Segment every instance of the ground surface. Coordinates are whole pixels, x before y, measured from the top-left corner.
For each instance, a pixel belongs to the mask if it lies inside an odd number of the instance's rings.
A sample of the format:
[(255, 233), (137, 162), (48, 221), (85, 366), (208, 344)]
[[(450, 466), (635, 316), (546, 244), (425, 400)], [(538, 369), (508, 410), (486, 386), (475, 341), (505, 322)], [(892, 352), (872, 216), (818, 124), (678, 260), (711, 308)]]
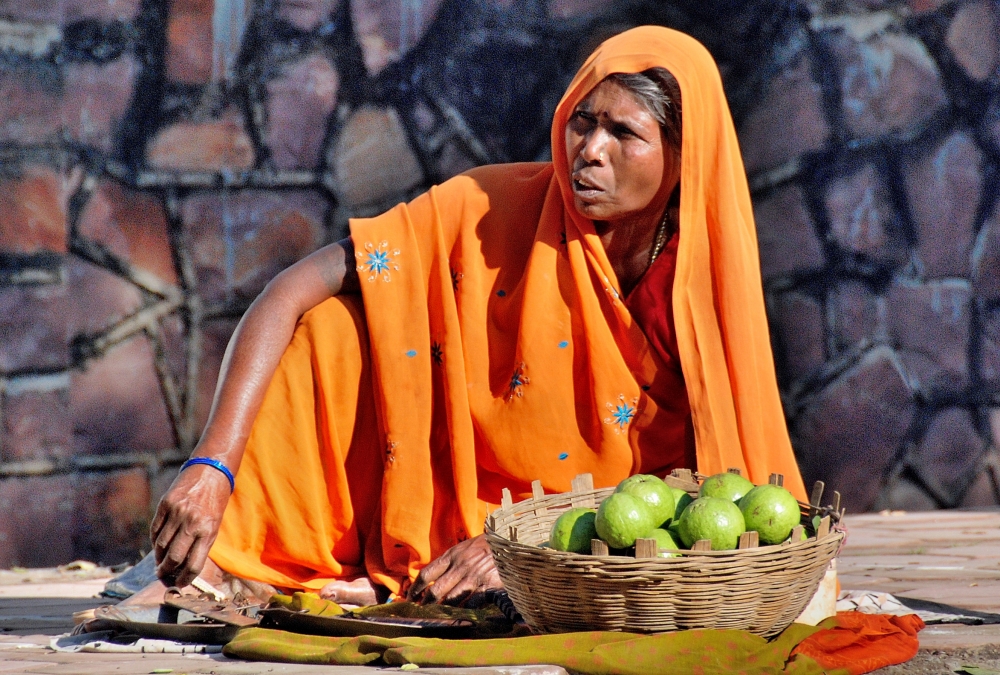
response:
[[(844, 589), (883, 591), (899, 596), (918, 598), (985, 612), (1000, 613), (1000, 511), (981, 512), (953, 511), (924, 513), (848, 516), (849, 538), (838, 564), (841, 583)], [(52, 675), (146, 675), (154, 671), (189, 674), (242, 675), (251, 673), (353, 675), (370, 675), (378, 669), (367, 667), (304, 666), (240, 662), (216, 655), (65, 654), (47, 650), (50, 637), (72, 629), (72, 613), (107, 603), (96, 596), (112, 572), (106, 568), (86, 569), (0, 571), (0, 674), (21, 673)], [(966, 626), (933, 625), (921, 632), (921, 652), (909, 663), (883, 669), (878, 675), (941, 675), (954, 672), (964, 664), (1000, 670), (1000, 625)], [(566, 675), (563, 669), (549, 666), (490, 669), (421, 669), (422, 673), (530, 675)]]

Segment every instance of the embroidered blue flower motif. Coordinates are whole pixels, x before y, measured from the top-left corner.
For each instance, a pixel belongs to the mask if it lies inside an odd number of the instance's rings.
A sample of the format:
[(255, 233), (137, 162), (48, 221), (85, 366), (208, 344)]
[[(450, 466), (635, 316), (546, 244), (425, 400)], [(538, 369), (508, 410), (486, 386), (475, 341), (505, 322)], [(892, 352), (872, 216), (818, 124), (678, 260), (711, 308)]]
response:
[(506, 291), (501, 289), (497, 291), (496, 295), (501, 298), (506, 296), (507, 295)]
[(356, 256), (360, 263), (357, 267), (358, 272), (365, 272), (369, 274), (367, 281), (371, 282), (380, 277), (387, 282), (391, 280), (389, 271), (401, 269), (394, 258), (401, 254), (399, 249), (389, 249), (388, 241), (382, 241), (376, 246), (369, 242), (365, 244), (364, 251), (357, 252)]
[(558, 343), (558, 347), (561, 349), (564, 349), (569, 346), (569, 342), (564, 340)]
[(407, 351), (406, 350), (405, 354), (407, 357), (412, 358), (416, 356), (418, 352), (415, 350), (411, 349)]
[(606, 424), (614, 425), (616, 433), (622, 433), (633, 419), (637, 409), (638, 398), (634, 398), (629, 402), (626, 401), (624, 394), (620, 394), (618, 398), (617, 404), (608, 402), (606, 406), (611, 415), (602, 421)]
[(569, 454), (565, 452), (562, 453), (558, 455), (558, 460), (566, 460), (569, 456)]
[(523, 397), (523, 386), (529, 384), (530, 380), (525, 374), (525, 365), (522, 361), (516, 367), (510, 381), (506, 400), (510, 401), (514, 396)]
[(441, 365), (443, 361), (443, 350), (441, 344), (437, 342), (433, 342), (431, 348), (431, 355), (432, 359), (437, 365)]

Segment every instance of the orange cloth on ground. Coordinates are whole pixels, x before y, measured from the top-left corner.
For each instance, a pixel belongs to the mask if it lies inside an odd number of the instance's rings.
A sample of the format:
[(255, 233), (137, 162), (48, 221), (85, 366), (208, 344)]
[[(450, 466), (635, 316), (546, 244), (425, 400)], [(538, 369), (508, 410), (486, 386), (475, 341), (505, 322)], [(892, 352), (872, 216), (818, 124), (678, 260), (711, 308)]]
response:
[(853, 675), (868, 673), (886, 666), (907, 662), (917, 654), (919, 647), (917, 633), (925, 627), (924, 621), (915, 614), (899, 616), (866, 614), (858, 612), (839, 612), (836, 616), (821, 623), (822, 630), (803, 640), (791, 653), (793, 658), (800, 655), (811, 658), (828, 671), (843, 669)]
[(564, 141), (565, 124), (576, 105), (608, 74), (664, 67), (676, 77), (683, 95), (679, 240), (672, 297), (677, 345), (691, 414), (698, 470), (709, 475), (737, 466), (757, 484), (776, 471), (800, 500), (806, 495), (791, 449), (775, 381), (748, 187), (719, 73), (708, 52), (692, 38), (667, 28), (642, 26), (605, 41), (583, 65), (556, 110), (552, 126), (552, 163), (481, 166), (379, 216), (351, 221), (364, 302), (364, 319), (354, 300), (334, 298), (305, 316), (268, 392), (211, 556), (226, 571), (280, 586), (318, 588), (327, 580), (366, 574), (395, 590), (455, 542), (482, 532), (484, 517), (505, 487), (528, 496), (532, 479), (540, 479), (548, 492), (568, 490), (575, 474), (591, 472), (597, 486), (609, 486), (636, 472), (665, 472), (684, 455), (661, 441), (677, 436), (678, 416), (669, 407), (676, 382), (619, 296), (617, 280), (593, 225), (573, 208)]

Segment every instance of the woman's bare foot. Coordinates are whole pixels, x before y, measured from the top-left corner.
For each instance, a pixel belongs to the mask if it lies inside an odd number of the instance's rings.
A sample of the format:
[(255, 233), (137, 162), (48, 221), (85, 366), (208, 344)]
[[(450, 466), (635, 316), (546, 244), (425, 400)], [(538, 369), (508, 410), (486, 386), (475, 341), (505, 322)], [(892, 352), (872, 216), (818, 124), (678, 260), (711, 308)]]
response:
[(337, 580), (329, 583), (322, 588), (319, 593), (322, 598), (333, 601), (343, 606), (364, 606), (377, 604), (385, 600), (388, 595), (387, 589), (380, 585), (376, 585), (369, 577), (361, 577), (352, 581)]
[[(200, 575), (193, 584), (181, 589), (186, 594), (198, 595), (204, 592), (205, 588), (198, 588), (200, 580), (225, 596), (225, 600), (232, 600), (239, 593), (248, 604), (265, 604), (276, 590), (268, 584), (241, 579), (222, 570), (211, 559), (207, 559)], [(153, 605), (161, 603), (167, 588), (160, 580), (153, 582), (121, 603), (123, 606), (134, 605)]]

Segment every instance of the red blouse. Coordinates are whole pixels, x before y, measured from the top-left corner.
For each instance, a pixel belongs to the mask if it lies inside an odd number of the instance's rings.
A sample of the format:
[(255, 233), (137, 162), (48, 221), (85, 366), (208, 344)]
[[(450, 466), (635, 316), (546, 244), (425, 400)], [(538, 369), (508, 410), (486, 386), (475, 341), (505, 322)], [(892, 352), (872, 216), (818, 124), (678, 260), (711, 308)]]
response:
[(644, 451), (640, 472), (662, 475), (674, 468), (696, 469), (696, 459), (693, 427), (689, 402), (680, 363), (673, 316), (672, 291), (676, 268), (679, 234), (675, 233), (626, 299), (627, 307), (666, 366), (658, 375), (646, 394), (653, 397), (659, 409), (658, 415), (672, 416), (675, 420), (657, 452), (649, 453)]

